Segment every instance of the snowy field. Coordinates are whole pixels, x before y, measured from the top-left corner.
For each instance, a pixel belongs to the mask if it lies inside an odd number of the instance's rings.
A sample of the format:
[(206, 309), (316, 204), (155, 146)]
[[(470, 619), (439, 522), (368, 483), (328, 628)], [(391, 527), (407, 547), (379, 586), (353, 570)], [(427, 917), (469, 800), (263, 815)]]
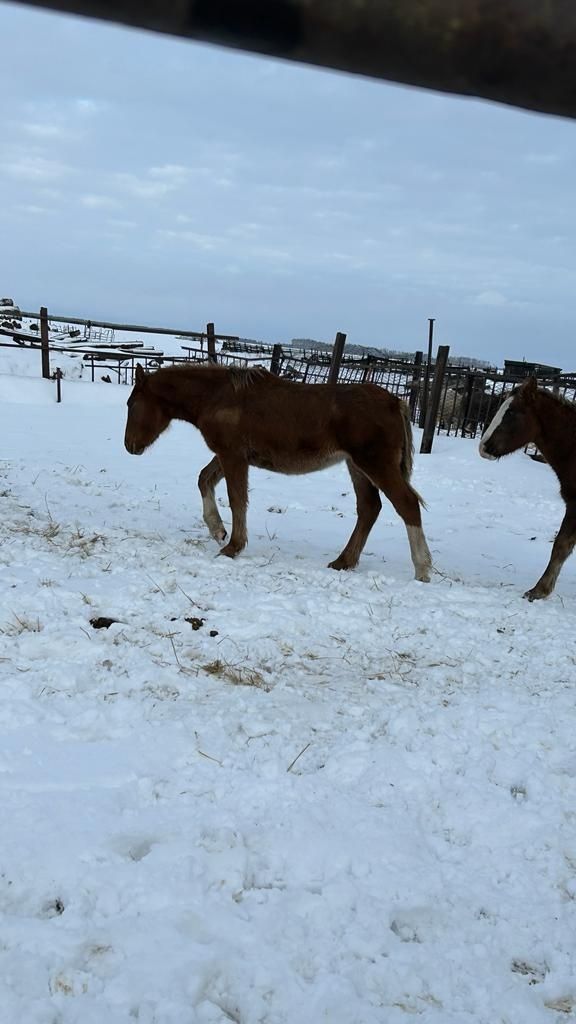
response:
[[(209, 456), (194, 429), (177, 424), (142, 458), (129, 457), (122, 448), (127, 388), (63, 381), (64, 404), (56, 406), (54, 383), (0, 375), (0, 780), (2, 807), (0, 858), (0, 1021), (10, 1024), (337, 1024), (553, 1024), (576, 1019), (576, 561), (568, 561), (552, 599), (530, 605), (520, 596), (541, 574), (564, 509), (551, 471), (520, 454), (496, 465), (480, 459), (474, 441), (437, 437), (432, 455), (416, 459), (415, 483), (429, 504), (424, 523), (438, 572), (429, 585), (414, 582), (404, 527), (386, 504), (357, 571), (342, 575), (325, 568), (351, 532), (355, 504), (344, 468), (288, 479), (252, 470), (248, 549), (234, 562), (218, 557), (202, 520), (195, 478)], [(107, 628), (94, 629), (90, 620), (105, 616), (118, 620)]]

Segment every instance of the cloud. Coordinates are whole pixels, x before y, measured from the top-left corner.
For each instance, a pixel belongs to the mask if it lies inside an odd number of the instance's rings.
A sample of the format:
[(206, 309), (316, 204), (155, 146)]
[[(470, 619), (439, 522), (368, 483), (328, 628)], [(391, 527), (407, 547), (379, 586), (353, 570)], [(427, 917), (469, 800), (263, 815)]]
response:
[(9, 176), (32, 182), (56, 181), (70, 173), (71, 168), (64, 163), (37, 155), (23, 155), (0, 164), (0, 171)]
[(493, 307), (503, 307), (510, 304), (508, 299), (501, 292), (494, 290), (487, 290), (476, 295), (472, 300), (474, 305)]
[(126, 192), (136, 198), (145, 199), (156, 199), (167, 195), (183, 187), (187, 182), (189, 175), (188, 169), (179, 165), (166, 165), (159, 167), (151, 167), (144, 176), (122, 172), (115, 176), (116, 183)]
[(152, 178), (170, 183), (176, 187), (187, 181), (190, 175), (190, 170), (185, 166), (174, 164), (167, 164), (157, 167), (150, 167), (148, 173)]
[(137, 222), (129, 220), (120, 219), (116, 218), (109, 218), (106, 223), (111, 227), (115, 229), (123, 231), (126, 230), (131, 231), (138, 227)]
[(73, 102), (73, 108), (75, 112), (85, 117), (89, 117), (102, 112), (105, 108), (105, 104), (102, 103), (89, 98), (76, 98)]
[(171, 229), (159, 229), (157, 235), (162, 239), (169, 241), (188, 243), (199, 249), (207, 251), (214, 250), (222, 245), (222, 239), (218, 237), (187, 230), (178, 231)]
[(62, 139), (66, 137), (67, 133), (63, 126), (58, 124), (47, 122), (29, 122), (20, 125), (22, 131), (31, 136), (38, 139)]
[(544, 166), (549, 166), (557, 164), (561, 162), (561, 158), (560, 154), (553, 152), (546, 153), (542, 152), (540, 153), (529, 153), (524, 158), (527, 163)]
[(100, 209), (117, 207), (119, 204), (117, 200), (109, 196), (94, 194), (85, 194), (80, 197), (80, 203), (87, 208)]
[(29, 215), (34, 216), (45, 215), (51, 212), (48, 208), (39, 206), (34, 204), (23, 204), (18, 206), (18, 210)]
[(252, 221), (245, 222), (240, 222), (230, 227), (227, 232), (230, 237), (250, 238), (254, 238), (255, 235), (259, 235), (264, 233), (266, 229), (266, 225), (260, 222)]
[(153, 199), (161, 197), (172, 191), (172, 187), (164, 182), (160, 181), (155, 182), (140, 178), (133, 174), (125, 173), (121, 173), (116, 176), (117, 184), (127, 193), (135, 198), (146, 199)]

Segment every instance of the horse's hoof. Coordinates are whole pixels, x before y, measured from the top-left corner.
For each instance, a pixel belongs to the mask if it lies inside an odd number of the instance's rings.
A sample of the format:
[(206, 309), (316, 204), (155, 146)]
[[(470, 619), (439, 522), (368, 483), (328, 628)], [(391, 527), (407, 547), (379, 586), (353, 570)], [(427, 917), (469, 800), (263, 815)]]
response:
[(430, 574), (426, 572), (415, 576), (415, 579), (420, 582), (430, 583), (431, 579)]
[(233, 559), (238, 554), (238, 550), (231, 544), (229, 543), (218, 551), (219, 555), (228, 557)]
[(548, 594), (538, 590), (537, 588), (532, 588), (534, 589), (529, 590), (523, 594), (523, 598), (528, 600), (530, 602), (537, 600), (544, 599), (549, 596)]
[(227, 532), (225, 528), (217, 530), (212, 534), (213, 539), (220, 544), (224, 543), (227, 537)]
[(355, 566), (340, 557), (329, 563), (327, 567), (338, 571), (345, 570), (349, 570), (354, 568)]

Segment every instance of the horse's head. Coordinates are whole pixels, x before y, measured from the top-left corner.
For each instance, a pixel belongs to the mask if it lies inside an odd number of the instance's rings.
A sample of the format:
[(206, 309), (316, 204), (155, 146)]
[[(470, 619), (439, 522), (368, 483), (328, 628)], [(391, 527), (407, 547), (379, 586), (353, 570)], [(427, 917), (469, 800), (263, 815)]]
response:
[(149, 382), (149, 377), (145, 372), (140, 364), (136, 364), (135, 383), (127, 402), (128, 409), (124, 443), (126, 449), (130, 454), (141, 455), (158, 437), (169, 425), (171, 418), (161, 402), (152, 391)]
[(537, 393), (537, 386), (535, 377), (529, 377), (521, 386), (513, 391), (504, 401), (488, 425), (480, 441), (479, 450), (481, 456), (488, 459), (498, 459), (517, 450), (533, 440), (538, 427), (535, 411)]

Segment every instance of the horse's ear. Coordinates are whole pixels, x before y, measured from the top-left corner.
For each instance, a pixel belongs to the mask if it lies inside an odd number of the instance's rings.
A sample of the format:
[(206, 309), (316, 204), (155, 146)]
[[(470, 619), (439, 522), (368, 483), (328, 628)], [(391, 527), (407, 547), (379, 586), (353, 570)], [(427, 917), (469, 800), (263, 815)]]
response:
[(135, 370), (135, 384), (142, 384), (146, 378), (146, 374), (141, 364), (137, 362)]
[(530, 375), (522, 384), (520, 389), (524, 397), (528, 399), (531, 399), (535, 397), (537, 392), (537, 381), (535, 376)]

